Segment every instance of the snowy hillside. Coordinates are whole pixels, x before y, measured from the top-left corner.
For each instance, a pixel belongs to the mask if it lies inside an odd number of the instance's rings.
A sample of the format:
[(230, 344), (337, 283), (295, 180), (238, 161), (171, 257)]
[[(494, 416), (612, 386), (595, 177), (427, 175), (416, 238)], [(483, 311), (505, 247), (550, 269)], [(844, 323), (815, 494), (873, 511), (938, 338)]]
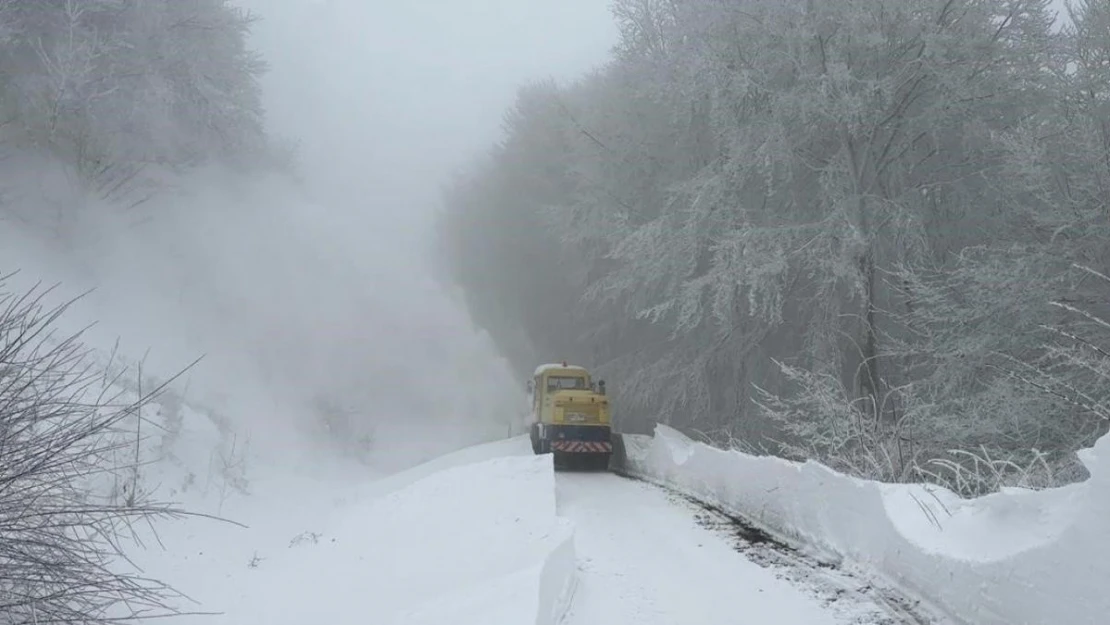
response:
[[(52, 345), (78, 331), (89, 350), (86, 401), (102, 395), (123, 412), (110, 433), (78, 469), (97, 472), (88, 496), (110, 508), (105, 514), (146, 517), (130, 507), (148, 497), (156, 507), (169, 502), (190, 515), (213, 515), (229, 522), (190, 516), (175, 519), (151, 518), (159, 538), (140, 531), (141, 547), (125, 532), (121, 547), (150, 576), (195, 599), (172, 602), (178, 610), (227, 610), (226, 595), (212, 594), (210, 583), (249, 567), (254, 557), (269, 558), (300, 534), (307, 538), (332, 522), (336, 503), (373, 479), (472, 444), (501, 437), (519, 416), (520, 388), (487, 341), (431, 280), (412, 267), (413, 255), (398, 252), (391, 267), (350, 256), (352, 228), (328, 220), (340, 218), (313, 204), (303, 189), (280, 179), (226, 177), (200, 171), (178, 189), (160, 196), (143, 219), (84, 197), (90, 212), (72, 216), (81, 237), (63, 238), (33, 222), (9, 220), (0, 231), (0, 264), (9, 275), (0, 286), (6, 302), (16, 301), (36, 285), (48, 309), (85, 293), (52, 323)], [(145, 405), (132, 411), (129, 404), (173, 379)], [(5, 349), (18, 334), (18, 326), (5, 325)], [(0, 480), (9, 480), (16, 464), (0, 466)], [(81, 199), (78, 188), (56, 187)], [(388, 236), (377, 253), (389, 256)], [(4, 402), (14, 401), (6, 384)], [(136, 573), (120, 560), (122, 571)]]
[[(85, 614), (122, 618), (182, 612), (181, 622), (212, 622), (208, 612), (225, 612), (226, 622), (291, 623), (322, 611), (316, 601), (306, 601), (305, 589), (319, 583), (316, 599), (330, 591), (326, 605), (337, 611), (332, 622), (341, 622), (352, 606), (369, 605), (383, 618), (411, 612), (404, 622), (436, 622), (435, 609), (457, 614), (461, 604), (449, 596), (476, 573), (505, 580), (497, 589), (535, 586), (539, 577), (529, 572), (561, 549), (565, 528), (555, 525), (553, 473), (548, 460), (529, 457), (520, 462), (505, 461), (491, 469), (455, 475), (447, 469), (465, 462), (531, 452), (522, 440), (471, 449), (387, 478), (374, 453), (349, 453), (325, 432), (308, 439), (304, 429), (276, 418), (267, 425), (264, 415), (239, 413), (194, 400), (180, 378), (164, 387), (151, 371), (128, 359), (120, 354), (91, 350), (83, 362), (63, 351), (67, 344), (47, 335), (41, 354), (82, 373), (72, 380), (73, 404), (43, 404), (55, 413), (13, 412), (13, 400), (53, 401), (47, 396), (14, 391), (10, 382), (0, 391), (5, 407), (5, 449), (12, 453), (0, 463), (0, 530), (13, 547), (32, 537), (65, 537), (48, 527), (27, 526), (39, 508), (21, 509), (21, 491), (41, 492), (55, 516), (77, 524), (76, 531), (95, 530), (84, 549), (100, 558), (118, 551), (123, 556), (107, 562), (105, 581), (134, 589), (100, 605), (88, 603)], [(412, 463), (437, 445), (458, 445), (450, 433), (427, 447), (382, 454), (383, 464)], [(57, 613), (18, 599), (11, 613), (19, 624)], [(510, 608), (498, 599), (497, 609), (510, 612), (504, 623), (519, 622), (519, 609), (530, 609), (533, 617), (543, 605), (533, 588), (531, 604)], [(45, 369), (27, 389), (36, 394), (58, 388)], [(12, 414), (23, 414), (44, 433), (27, 439)], [(363, 583), (376, 575), (381, 594), (368, 604)], [(458, 570), (437, 582), (432, 574), (454, 558)], [(85, 417), (85, 404), (108, 415), (96, 423)], [(508, 538), (503, 551), (492, 554), (487, 544)], [(347, 575), (347, 587), (328, 578), (338, 571)], [(68, 562), (65, 571), (88, 576), (79, 565)], [(475, 568), (475, 557), (484, 553), (489, 566)], [(77, 507), (65, 497), (78, 494), (86, 504)], [(285, 603), (274, 603), (274, 592), (284, 588)], [(10, 324), (4, 324), (5, 345), (11, 344)], [(46, 588), (29, 584), (28, 598)], [(405, 489), (424, 477), (423, 490)], [(42, 487), (38, 474), (55, 481)], [(25, 462), (23, 449), (36, 451)], [(436, 608), (440, 595), (449, 603)]]

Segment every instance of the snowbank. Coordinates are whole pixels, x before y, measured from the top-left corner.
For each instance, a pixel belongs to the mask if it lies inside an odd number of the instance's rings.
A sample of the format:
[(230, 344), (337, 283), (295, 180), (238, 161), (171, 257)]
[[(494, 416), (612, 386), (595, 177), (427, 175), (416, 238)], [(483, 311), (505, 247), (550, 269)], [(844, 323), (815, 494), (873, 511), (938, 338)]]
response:
[(186, 623), (251, 625), (377, 623), (385, 625), (521, 625), (555, 625), (565, 609), (573, 585), (575, 554), (571, 522), (556, 515), (554, 470), (549, 457), (487, 457), (504, 451), (505, 445), (487, 445), (454, 457), (455, 463), (423, 475), (412, 473), (383, 491), (367, 488), (356, 494), (346, 493), (344, 506), (329, 505), (336, 490), (314, 493), (297, 483), (285, 491), (305, 494), (280, 504), (271, 497), (254, 502), (251, 509), (261, 526), (249, 529), (189, 523), (176, 525), (162, 536), (169, 557), (150, 558), (156, 574), (199, 600), (201, 609), (221, 614), (174, 619)]
[[(561, 615), (560, 605), (569, 592), (574, 571), (572, 532), (569, 522), (556, 516), (554, 472), (549, 457), (506, 457), (441, 471), (371, 503), (362, 515), (347, 515), (346, 527), (336, 530), (358, 541), (353, 551), (368, 560), (363, 573), (349, 589), (352, 597), (361, 597), (378, 622), (412, 625), (451, 623), (486, 625), (530, 623), (553, 625)], [(338, 566), (331, 558), (317, 558), (321, 574), (333, 569), (358, 570), (358, 566)], [(323, 616), (322, 622), (343, 622), (340, 612), (331, 617), (306, 611), (306, 620)]]
[(548, 363), (539, 365), (534, 371), (533, 377), (537, 377), (548, 371), (555, 370), (572, 370), (585, 371), (585, 367), (574, 365), (566, 365), (559, 363)]
[(914, 485), (890, 485), (847, 477), (814, 462), (799, 463), (717, 449), (694, 441), (661, 424), (653, 436), (622, 435), (623, 453), (614, 457), (624, 472), (676, 489), (748, 519), (790, 543), (839, 559), (885, 578), (924, 598), (957, 620), (976, 625), (1093, 625), (1105, 623), (1110, 612), (1110, 593), (1104, 591), (1110, 577), (1110, 438), (1105, 437), (1080, 456), (1092, 475), (1085, 483), (1039, 492), (1014, 489), (973, 500), (962, 500), (944, 489)]
[(526, 435), (471, 446), (443, 455), (409, 469), (395, 473), (374, 482), (367, 488), (372, 495), (378, 496), (404, 488), (436, 473), (449, 469), (503, 457), (533, 457), (533, 453), (528, 436)]

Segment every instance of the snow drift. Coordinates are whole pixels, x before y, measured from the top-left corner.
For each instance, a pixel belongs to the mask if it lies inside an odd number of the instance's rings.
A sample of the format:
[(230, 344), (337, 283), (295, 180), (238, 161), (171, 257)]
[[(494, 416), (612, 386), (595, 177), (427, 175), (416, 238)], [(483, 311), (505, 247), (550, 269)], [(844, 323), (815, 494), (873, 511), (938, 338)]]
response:
[[(554, 467), (550, 456), (534, 456), (526, 435), (468, 447), (376, 481), (367, 487), (366, 493), (381, 503), (423, 492), (414, 499), (440, 511), (430, 515), (434, 522), (450, 527), (425, 531), (413, 530), (411, 523), (397, 525), (391, 536), (414, 547), (413, 580), (420, 580), (420, 570), (437, 571), (446, 563), (456, 565), (457, 581), (453, 590), (401, 615), (396, 622), (410, 625), (449, 623), (511, 624), (533, 622), (537, 625), (556, 625), (568, 608), (576, 581), (576, 558), (572, 522), (557, 515)], [(448, 549), (430, 549), (421, 535), (444, 536), (451, 545)], [(430, 483), (445, 486), (445, 493), (427, 493)], [(419, 555), (426, 551), (430, 557), (422, 560)], [(385, 565), (383, 574), (396, 569)], [(345, 518), (359, 518), (345, 511)]]
[(1086, 482), (1043, 491), (1013, 489), (972, 500), (962, 500), (951, 492), (935, 486), (886, 484), (848, 477), (815, 462), (801, 463), (717, 449), (691, 440), (668, 426), (658, 425), (654, 437), (622, 434), (623, 454), (616, 458), (626, 473), (671, 487), (752, 521), (791, 544), (845, 560), (847, 564), (888, 579), (925, 599), (957, 620), (978, 625), (1094, 625), (1104, 623), (1110, 610), (1110, 595), (1105, 590), (1110, 568), (1110, 435), (1080, 455), (1092, 475)]
[(296, 505), (278, 497), (242, 498), (236, 501), (257, 525), (247, 529), (194, 521), (163, 528), (164, 555), (141, 554), (157, 575), (197, 599), (203, 609), (220, 611), (218, 615), (179, 617), (186, 622), (257, 624), (324, 622), (340, 624), (370, 621), (394, 625), (428, 625), (446, 623), (494, 625), (554, 625), (565, 610), (574, 583), (575, 555), (571, 522), (556, 515), (554, 470), (550, 458), (518, 455), (516, 440), (476, 447), (384, 480), (327, 489), (324, 482), (283, 478), (279, 493), (298, 493)]
[[(330, 586), (326, 592), (335, 598), (322, 604), (344, 606), (334, 614), (321, 614), (318, 607), (299, 599), (259, 622), (274, 622), (278, 614), (288, 619), (288, 609), (303, 609), (303, 620), (342, 622), (351, 611), (351, 597), (362, 597), (366, 608), (384, 622), (428, 625), (447, 622), (515, 625), (523, 622), (552, 625), (559, 615), (555, 607), (569, 589), (574, 560), (570, 522), (555, 516), (554, 472), (549, 458), (506, 457), (441, 471), (370, 503), (357, 513), (349, 510), (331, 531), (338, 537), (331, 549), (318, 551), (307, 561), (282, 569), (302, 571), (305, 580), (328, 579), (331, 571), (361, 572)], [(336, 559), (365, 561), (361, 568), (355, 561), (342, 565)], [(568, 571), (564, 562), (569, 551), (571, 567)]]
[[(422, 625), (436, 623), (553, 625), (565, 610), (574, 581), (575, 555), (571, 522), (556, 515), (554, 468), (550, 457), (534, 457), (526, 436), (469, 447), (387, 477), (353, 458), (338, 454), (326, 455), (298, 445), (293, 433), (272, 432), (252, 439), (235, 428), (233, 419), (170, 388), (146, 405), (143, 413), (121, 423), (121, 449), (114, 463), (124, 467), (134, 457), (138, 418), (145, 419), (138, 452), (143, 464), (136, 476), (142, 490), (191, 512), (230, 520), (196, 517), (138, 526), (120, 540), (129, 561), (117, 563), (131, 573), (133, 562), (143, 576), (165, 582), (188, 597), (171, 597), (171, 603), (186, 611), (176, 622), (237, 625), (317, 622)], [(135, 372), (113, 364), (107, 394), (128, 402), (136, 398)], [(90, 484), (98, 496), (119, 498), (119, 484), (109, 479)]]

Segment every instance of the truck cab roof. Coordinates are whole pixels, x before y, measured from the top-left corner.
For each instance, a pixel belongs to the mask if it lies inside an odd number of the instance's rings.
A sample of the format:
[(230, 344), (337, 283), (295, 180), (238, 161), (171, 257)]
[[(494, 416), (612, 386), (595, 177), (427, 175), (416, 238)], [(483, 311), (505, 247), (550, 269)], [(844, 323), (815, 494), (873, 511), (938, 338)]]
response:
[(539, 376), (552, 371), (557, 372), (571, 374), (586, 374), (587, 370), (583, 367), (574, 365), (567, 365), (560, 363), (554, 363), (552, 364), (544, 364), (537, 367), (534, 373), (534, 376)]

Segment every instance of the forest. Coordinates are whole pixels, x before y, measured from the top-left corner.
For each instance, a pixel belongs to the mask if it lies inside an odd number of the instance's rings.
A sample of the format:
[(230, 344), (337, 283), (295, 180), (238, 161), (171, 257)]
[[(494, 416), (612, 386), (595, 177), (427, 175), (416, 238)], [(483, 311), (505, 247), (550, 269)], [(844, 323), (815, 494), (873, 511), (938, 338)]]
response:
[(266, 67), (261, 58), (247, 48), (246, 39), (254, 17), (224, 0), (0, 0), (0, 146), (6, 155), (33, 153), (69, 165), (78, 179), (105, 199), (124, 200), (122, 191), (141, 187), (144, 180), (210, 163), (246, 168), (275, 161), (280, 151), (266, 135), (259, 80)]
[[(181, 613), (179, 592), (139, 571), (128, 570), (127, 540), (138, 539), (137, 527), (189, 515), (142, 485), (145, 464), (139, 456), (142, 409), (170, 384), (160, 382), (144, 389), (139, 380), (137, 399), (113, 388), (122, 378), (59, 319), (75, 300), (52, 304), (54, 290), (40, 285), (25, 291), (12, 276), (30, 268), (33, 282), (43, 261), (20, 253), (20, 243), (45, 235), (54, 243), (50, 260), (55, 261), (96, 236), (80, 232), (111, 212), (154, 212), (154, 195), (206, 165), (241, 172), (287, 168), (291, 154), (267, 135), (260, 83), (266, 65), (246, 46), (253, 17), (223, 0), (0, 0), (0, 241), (6, 255), (0, 274), (0, 623), (117, 623)], [(132, 460), (119, 461), (125, 448)]]
[(539, 81), (523, 87), (504, 119), (504, 138), (444, 187), (438, 226), (439, 261), (478, 324), (490, 333), (524, 379), (537, 363), (567, 359), (583, 364), (608, 381), (618, 430), (647, 434), (657, 421), (723, 446), (822, 462), (850, 474), (894, 482), (932, 481), (969, 496), (1011, 485), (1043, 487), (1086, 477), (1074, 454), (1107, 431), (1110, 397), (1110, 4), (1077, 0), (1060, 16), (1046, 0), (616, 0), (611, 7), (621, 36), (607, 63), (575, 83)]

